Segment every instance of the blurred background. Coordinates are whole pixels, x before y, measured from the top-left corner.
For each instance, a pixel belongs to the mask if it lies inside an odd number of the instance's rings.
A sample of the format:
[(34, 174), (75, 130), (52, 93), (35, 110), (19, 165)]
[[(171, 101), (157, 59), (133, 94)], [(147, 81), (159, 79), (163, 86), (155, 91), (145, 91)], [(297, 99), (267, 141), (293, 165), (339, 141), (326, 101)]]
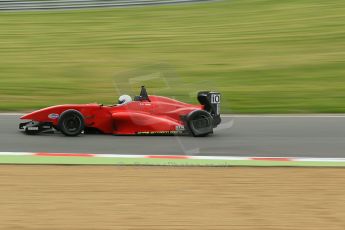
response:
[[(289, 0), (283, 1), (261, 0), (225, 0), (223, 1), (203, 1), (191, 4), (151, 5), (131, 7), (43, 10), (17, 10), (10, 7), (17, 1), (0, 1), (0, 111), (25, 111), (62, 103), (115, 103), (121, 93), (130, 93), (144, 83), (151, 94), (167, 95), (188, 102), (197, 103), (196, 92), (200, 90), (219, 90), (223, 96), (222, 113), (345, 113), (345, 0)], [(22, 6), (32, 1), (21, 0)], [(51, 4), (59, 5), (58, 0), (54, 0)], [(47, 3), (52, 0), (35, 0)], [(134, 3), (140, 0), (126, 1)], [(59, 0), (65, 4), (69, 1)]]

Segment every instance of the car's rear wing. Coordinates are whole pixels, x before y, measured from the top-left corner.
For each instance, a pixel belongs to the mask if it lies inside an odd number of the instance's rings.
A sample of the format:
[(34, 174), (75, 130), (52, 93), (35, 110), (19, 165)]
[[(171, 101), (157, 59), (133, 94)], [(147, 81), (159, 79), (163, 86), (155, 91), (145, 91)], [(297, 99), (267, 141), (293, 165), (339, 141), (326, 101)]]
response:
[(202, 91), (198, 93), (197, 97), (200, 104), (204, 105), (204, 110), (208, 111), (211, 115), (213, 117), (214, 123), (214, 127), (216, 127), (221, 121), (220, 114), (220, 110), (221, 94), (217, 92), (207, 91)]

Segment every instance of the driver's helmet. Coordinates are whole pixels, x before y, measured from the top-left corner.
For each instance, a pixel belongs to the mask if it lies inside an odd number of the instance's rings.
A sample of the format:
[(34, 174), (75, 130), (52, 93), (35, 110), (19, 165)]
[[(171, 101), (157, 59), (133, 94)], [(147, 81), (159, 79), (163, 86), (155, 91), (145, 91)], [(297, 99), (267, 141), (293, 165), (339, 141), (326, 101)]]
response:
[(132, 98), (128, 95), (122, 95), (119, 97), (118, 104), (126, 104), (132, 101)]

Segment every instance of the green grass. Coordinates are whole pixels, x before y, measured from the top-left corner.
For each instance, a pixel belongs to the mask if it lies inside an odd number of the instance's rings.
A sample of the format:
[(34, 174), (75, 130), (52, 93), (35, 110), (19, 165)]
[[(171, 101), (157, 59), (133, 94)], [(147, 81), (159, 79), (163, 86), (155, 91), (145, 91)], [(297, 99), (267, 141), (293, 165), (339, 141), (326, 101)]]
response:
[(28, 110), (61, 103), (80, 103), (89, 102), (114, 103), (120, 93), (133, 93), (142, 84), (146, 85), (150, 93), (171, 96), (189, 102), (196, 102), (195, 94), (199, 90), (215, 89), (223, 93), (223, 112), (246, 113), (300, 113), (345, 112), (345, 0), (288, 0), (284, 1), (262, 0), (230, 0), (217, 2), (198, 4), (110, 9), (39, 12), (22, 12), (0, 13), (0, 110)]

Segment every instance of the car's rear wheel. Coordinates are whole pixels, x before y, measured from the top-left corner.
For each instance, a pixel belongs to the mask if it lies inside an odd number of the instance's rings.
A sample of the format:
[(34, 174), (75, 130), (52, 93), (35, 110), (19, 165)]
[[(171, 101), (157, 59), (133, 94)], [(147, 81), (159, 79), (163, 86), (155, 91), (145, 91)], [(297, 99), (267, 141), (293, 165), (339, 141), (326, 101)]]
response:
[(79, 111), (75, 110), (65, 110), (60, 116), (58, 124), (58, 128), (64, 135), (69, 136), (77, 136), (81, 134), (84, 129), (84, 120), (83, 116)]
[(207, 111), (201, 110), (196, 110), (187, 115), (186, 122), (187, 120), (187, 125), (191, 133), (196, 137), (201, 137), (206, 136), (212, 133), (213, 133), (213, 119), (211, 115)]

